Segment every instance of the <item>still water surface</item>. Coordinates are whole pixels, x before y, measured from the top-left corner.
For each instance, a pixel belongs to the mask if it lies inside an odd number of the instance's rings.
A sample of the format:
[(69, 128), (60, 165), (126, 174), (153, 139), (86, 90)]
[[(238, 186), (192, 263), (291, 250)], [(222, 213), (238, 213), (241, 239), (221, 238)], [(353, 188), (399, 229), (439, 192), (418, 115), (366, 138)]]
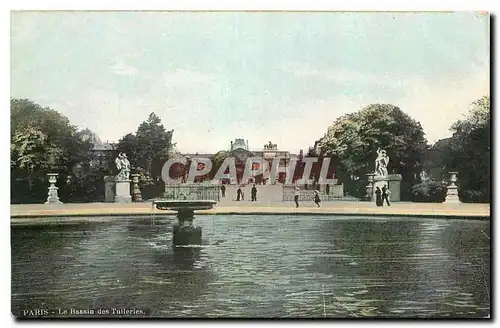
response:
[(86, 309), (113, 308), (142, 309), (153, 317), (286, 317), (351, 318), (371, 316), (390, 317), (482, 317), (490, 314), (490, 239), (489, 221), (428, 219), (297, 216), (200, 216), (194, 222), (203, 229), (204, 245), (196, 249), (172, 248), (172, 218), (157, 220), (153, 227), (150, 220), (142, 218), (121, 219), (114, 222), (74, 225), (12, 228), (12, 312), (19, 317), (25, 309), (44, 308), (54, 317), (60, 309)]

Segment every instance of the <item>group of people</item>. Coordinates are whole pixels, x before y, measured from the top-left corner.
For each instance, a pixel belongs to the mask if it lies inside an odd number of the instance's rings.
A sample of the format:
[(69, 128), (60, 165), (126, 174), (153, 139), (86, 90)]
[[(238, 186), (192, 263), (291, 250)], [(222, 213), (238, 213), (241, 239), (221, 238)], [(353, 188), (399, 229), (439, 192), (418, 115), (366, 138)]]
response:
[[(299, 206), (300, 188), (297, 186), (295, 186), (294, 191), (294, 201), (296, 205), (297, 209)], [(321, 200), (320, 196), (319, 191), (318, 189), (314, 190), (314, 194), (313, 199), (315, 204), (319, 207), (320, 207)], [(242, 186), (239, 186), (236, 193), (236, 201), (240, 201), (244, 200), (244, 193), (241, 187)], [(256, 184), (253, 184), (253, 185), (251, 189), (251, 201), (257, 201), (257, 191)], [(224, 199), (226, 196), (226, 186), (223, 184), (221, 187), (221, 195)]]
[[(294, 191), (294, 201), (297, 209), (299, 206), (300, 188), (297, 186), (295, 186)], [(314, 202), (317, 206), (318, 207), (320, 207), (321, 200), (320, 196), (319, 191), (318, 189), (315, 189), (313, 198)]]
[[(251, 201), (257, 201), (257, 191), (256, 184), (254, 183), (252, 188), (251, 189)], [(244, 193), (240, 185), (237, 190), (236, 201), (244, 200)], [(225, 198), (226, 188), (227, 187), (223, 184), (221, 187), (221, 194), (223, 198)]]
[[(376, 205), (380, 207), (384, 205), (384, 201), (386, 202), (387, 206), (391, 206), (389, 199), (390, 192), (386, 185), (381, 188), (377, 186), (375, 191), (376, 201)], [(300, 189), (297, 185), (294, 188), (294, 202), (297, 208), (299, 207)], [(320, 208), (321, 198), (318, 189), (315, 189), (313, 197), (314, 203)], [(240, 185), (236, 193), (236, 201), (240, 201), (244, 200), (244, 193)], [(253, 184), (251, 191), (251, 201), (257, 201), (257, 191), (256, 184)], [(223, 184), (221, 187), (221, 194), (224, 199), (226, 192), (226, 186)]]
[[(251, 201), (257, 201), (257, 191), (256, 184), (254, 183), (252, 188), (251, 189)], [(239, 186), (237, 190), (237, 197), (236, 201), (240, 201), (240, 197), (242, 201), (243, 199), (244, 201), (244, 193), (241, 188), (241, 186)]]
[(391, 206), (390, 202), (389, 201), (389, 196), (390, 192), (386, 185), (384, 185), (381, 190), (379, 187), (376, 187), (375, 193), (376, 199), (376, 205), (379, 206), (379, 207), (384, 205), (384, 200), (387, 204), (387, 206)]

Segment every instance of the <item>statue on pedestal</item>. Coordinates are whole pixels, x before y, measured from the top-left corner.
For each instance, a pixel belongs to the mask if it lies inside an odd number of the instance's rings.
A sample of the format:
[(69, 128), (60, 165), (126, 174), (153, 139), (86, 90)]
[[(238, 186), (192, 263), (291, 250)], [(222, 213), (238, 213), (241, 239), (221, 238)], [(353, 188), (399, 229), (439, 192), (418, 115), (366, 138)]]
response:
[(377, 157), (375, 163), (375, 174), (379, 176), (388, 176), (388, 171), (387, 167), (390, 159), (385, 150), (380, 150), (382, 149), (378, 148), (377, 153)]
[(125, 153), (120, 153), (115, 160), (115, 165), (119, 171), (115, 178), (115, 193), (114, 202), (121, 203), (130, 203), (132, 199), (130, 192), (130, 164)]

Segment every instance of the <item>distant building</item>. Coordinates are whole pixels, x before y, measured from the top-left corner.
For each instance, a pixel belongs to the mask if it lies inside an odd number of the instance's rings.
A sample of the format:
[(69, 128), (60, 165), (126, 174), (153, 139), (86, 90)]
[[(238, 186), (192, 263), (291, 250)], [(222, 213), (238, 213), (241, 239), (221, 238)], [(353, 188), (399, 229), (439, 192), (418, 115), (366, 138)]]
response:
[(100, 169), (105, 170), (113, 170), (114, 157), (116, 156), (116, 151), (117, 143), (109, 143), (105, 142), (107, 143), (94, 144), (92, 149), (90, 151), (91, 160), (90, 164), (92, 168)]
[(85, 169), (82, 163), (76, 164), (73, 172), (75, 176), (84, 178), (85, 176), (89, 177), (98, 176), (102, 173), (108, 172), (114, 170), (114, 158), (117, 144), (107, 142), (103, 143), (95, 133), (88, 129), (83, 130), (78, 132), (82, 140), (90, 143), (92, 148), (88, 151), (90, 171), (84, 174)]
[[(249, 157), (260, 157), (267, 161), (270, 168), (275, 157), (281, 156), (282, 158), (280, 162), (280, 170), (287, 168), (290, 163), (290, 159), (298, 155), (291, 154), (289, 151), (279, 150), (277, 145), (270, 142), (264, 145), (262, 149), (256, 150), (250, 150), (248, 141), (241, 138), (237, 138), (233, 141), (231, 141), (229, 149), (227, 151), (231, 157), (235, 158), (237, 181), (229, 181), (229, 178), (225, 182), (234, 184), (238, 183), (246, 183), (249, 181), (242, 181), (246, 164)], [(254, 182), (259, 183), (269, 183), (274, 184), (278, 182), (284, 182), (286, 178), (286, 174), (282, 172), (277, 177), (276, 181), (263, 181), (263, 178), (262, 174), (255, 176)], [(182, 155), (188, 162), (187, 166), (189, 169), (189, 162), (193, 157), (207, 158), (211, 159), (215, 154), (207, 153), (191, 153)], [(254, 163), (252, 169), (257, 171), (259, 168), (259, 163)], [(207, 176), (195, 179), (195, 181), (205, 180), (209, 177)], [(184, 181), (186, 180), (188, 172), (184, 169)]]
[[(247, 183), (247, 181), (241, 181), (244, 173), (245, 166), (249, 157), (259, 157), (267, 161), (269, 169), (271, 168), (273, 162), (276, 157), (281, 157), (279, 165), (279, 170), (282, 171), (289, 167), (291, 158), (297, 156), (287, 151), (283, 150), (279, 150), (277, 144), (274, 144), (270, 141), (264, 145), (262, 149), (256, 150), (250, 150), (248, 139), (245, 143), (244, 139), (236, 139), (231, 143), (229, 152), (231, 156), (235, 157), (236, 161), (236, 168), (238, 180), (238, 183)], [(265, 183), (274, 184), (278, 182), (284, 182), (286, 178), (286, 172), (280, 172), (277, 177), (276, 181), (264, 181), (262, 173), (256, 176), (254, 182), (259, 183)], [(260, 170), (259, 163), (254, 163), (251, 170)]]

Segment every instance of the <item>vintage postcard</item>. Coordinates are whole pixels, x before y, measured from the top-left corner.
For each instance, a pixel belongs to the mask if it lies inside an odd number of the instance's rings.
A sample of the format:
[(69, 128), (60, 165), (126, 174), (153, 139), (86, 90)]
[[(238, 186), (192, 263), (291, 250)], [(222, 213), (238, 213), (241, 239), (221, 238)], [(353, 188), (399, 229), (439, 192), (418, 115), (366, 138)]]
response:
[(490, 14), (482, 12), (135, 11), (12, 11), (11, 16), (10, 182), (11, 186), (11, 312), (16, 319), (225, 318), (384, 319), (491, 318), (491, 267)]

